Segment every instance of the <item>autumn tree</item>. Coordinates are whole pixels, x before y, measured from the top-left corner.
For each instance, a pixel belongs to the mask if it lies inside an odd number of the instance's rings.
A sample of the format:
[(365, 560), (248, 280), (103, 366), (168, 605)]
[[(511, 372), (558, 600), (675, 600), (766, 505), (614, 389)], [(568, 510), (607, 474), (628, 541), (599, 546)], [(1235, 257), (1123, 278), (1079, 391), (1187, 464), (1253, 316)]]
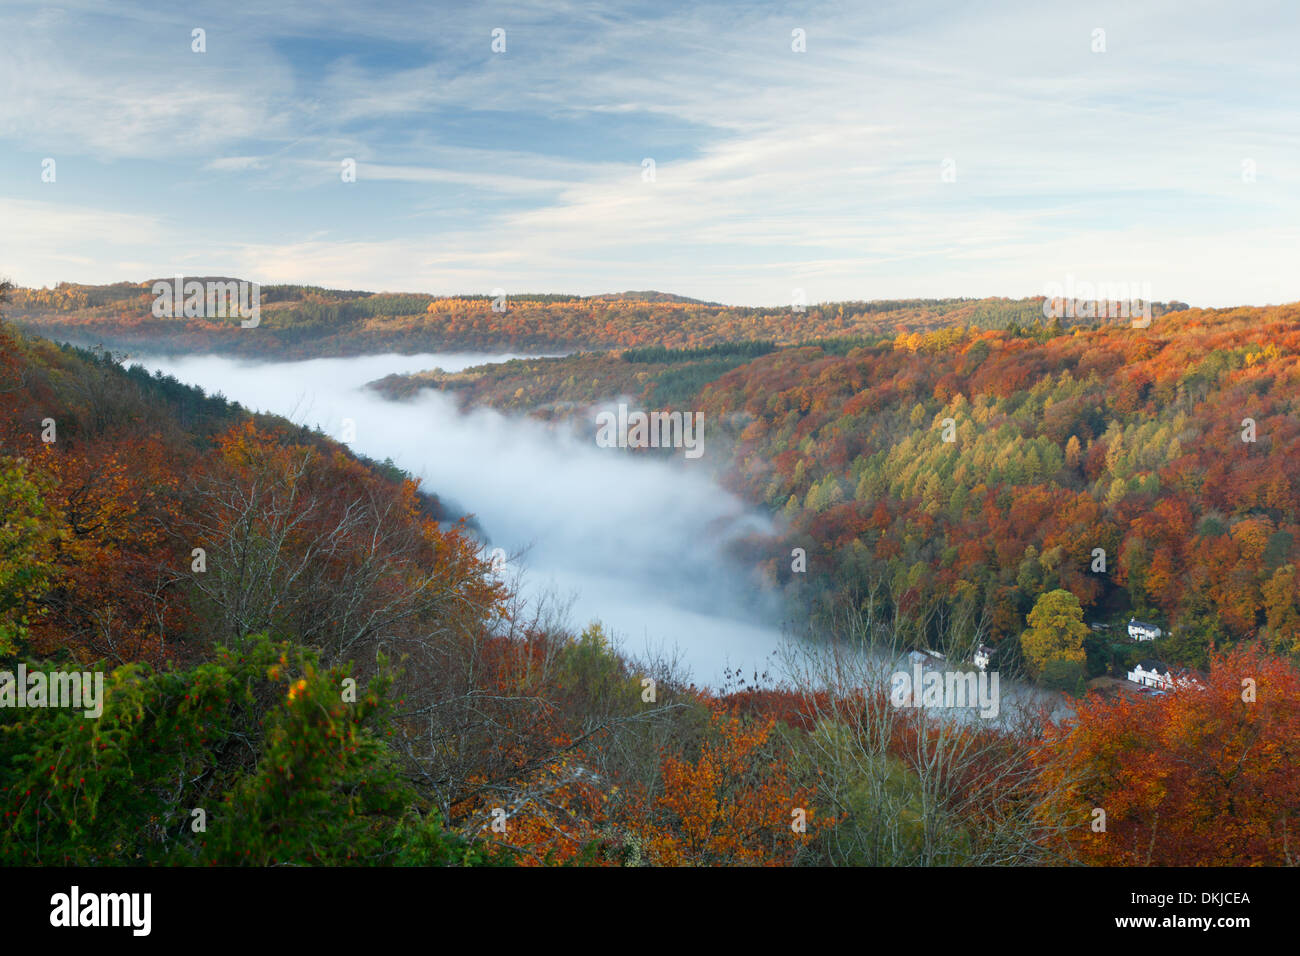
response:
[(1207, 680), (1160, 696), (1089, 697), (1078, 702), (1076, 719), (1054, 727), (1038, 750), (1045, 819), (1065, 827), (1061, 846), (1084, 862), (1101, 865), (1294, 865), (1299, 862), (1300, 776), (1297, 771), (1300, 743), (1300, 674), (1293, 664), (1256, 648), (1239, 647), (1213, 658)]
[(1020, 641), (1023, 654), (1036, 674), (1042, 675), (1053, 662), (1066, 662), (1083, 666), (1086, 656), (1082, 645), (1089, 632), (1083, 621), (1083, 612), (1078, 600), (1072, 593), (1061, 588), (1041, 594), (1027, 618), (1029, 626), (1022, 634)]
[(1280, 653), (1295, 655), (1300, 653), (1300, 577), (1294, 564), (1288, 564), (1277, 569), (1261, 589), (1267, 617), (1266, 639), (1270, 647)]
[(42, 479), (33, 475), (27, 462), (21, 459), (0, 458), (0, 658), (14, 654), (27, 642), (29, 615), (37, 612), (35, 601), (45, 593), (57, 574), (53, 556), (62, 531), (50, 514), (38, 483)]
[(681, 866), (790, 864), (798, 857), (822, 822), (813, 803), (813, 790), (796, 779), (786, 748), (776, 733), (776, 718), (756, 719), (742, 717), (720, 701), (710, 703), (711, 721), (707, 735), (695, 758), (665, 754), (661, 763), (662, 783), (629, 812), (628, 836), (634, 856), (655, 865)]
[(244, 422), (221, 439), (219, 463), (197, 480), (198, 513), (184, 527), (191, 546), (203, 549), (205, 570), (193, 572), (188, 548), (178, 556), (173, 577), (193, 587), (217, 640), (233, 641), (258, 630), (281, 627), (321, 650), (326, 662), (365, 657), (406, 637), (487, 626), (500, 612), (504, 590), (490, 575), (475, 546), (456, 528), (443, 529), (425, 513), (414, 481), (386, 481), (340, 450), (316, 448)]

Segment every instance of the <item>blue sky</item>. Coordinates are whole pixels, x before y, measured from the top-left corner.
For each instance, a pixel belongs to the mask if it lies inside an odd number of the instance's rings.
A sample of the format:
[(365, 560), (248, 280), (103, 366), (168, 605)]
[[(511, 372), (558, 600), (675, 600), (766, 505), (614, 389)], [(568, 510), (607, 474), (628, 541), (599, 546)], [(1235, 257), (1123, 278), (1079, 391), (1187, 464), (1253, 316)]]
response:
[[(135, 280), (186, 273), (388, 291), (593, 293), (651, 288), (736, 304), (785, 304), (799, 288), (809, 300), (1042, 294), (1050, 282), (1149, 283), (1152, 298), (1212, 306), (1300, 301), (1300, 3), (1287, 2), (955, 3), (436, 3), (37, 3), (9, 0), (0, 9), (0, 273), (24, 285)], [(206, 53), (191, 52), (192, 29), (206, 30)], [(343, 160), (356, 160), (357, 182), (341, 180)], [(491, 51), (493, 29), (505, 29), (505, 53)], [(55, 182), (42, 182), (43, 159), (55, 159)], [(791, 50), (794, 29), (805, 31), (806, 52)], [(655, 160), (654, 182), (643, 180), (643, 159)], [(1105, 52), (1094, 52), (1094, 30), (1104, 30)]]

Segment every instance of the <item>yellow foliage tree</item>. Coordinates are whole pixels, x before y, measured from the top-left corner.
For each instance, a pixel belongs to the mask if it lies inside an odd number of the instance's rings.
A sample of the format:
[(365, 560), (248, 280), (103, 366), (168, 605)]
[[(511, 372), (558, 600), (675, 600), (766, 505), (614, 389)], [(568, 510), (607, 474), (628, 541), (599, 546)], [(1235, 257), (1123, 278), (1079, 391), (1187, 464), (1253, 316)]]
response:
[(30, 474), (26, 462), (21, 459), (0, 460), (0, 655), (14, 654), (26, 636), (28, 619), (33, 602), (49, 585), (55, 574), (53, 561), (56, 544), (61, 535), (59, 527), (49, 515), (36, 477)]
[(1041, 594), (1027, 619), (1030, 627), (1021, 634), (1021, 645), (1024, 656), (1037, 674), (1041, 674), (1049, 662), (1055, 660), (1083, 663), (1085, 659), (1083, 642), (1089, 632), (1083, 621), (1083, 612), (1078, 598), (1068, 590), (1058, 589)]

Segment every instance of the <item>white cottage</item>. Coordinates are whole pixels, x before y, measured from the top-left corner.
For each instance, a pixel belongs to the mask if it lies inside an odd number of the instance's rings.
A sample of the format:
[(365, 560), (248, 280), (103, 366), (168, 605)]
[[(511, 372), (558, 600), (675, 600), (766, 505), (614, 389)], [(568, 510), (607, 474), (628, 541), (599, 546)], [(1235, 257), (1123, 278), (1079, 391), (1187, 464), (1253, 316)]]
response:
[(1173, 685), (1173, 679), (1166, 665), (1152, 660), (1144, 660), (1137, 663), (1127, 674), (1127, 680), (1143, 686), (1165, 689)]
[(1192, 686), (1201, 683), (1197, 673), (1180, 667), (1172, 668), (1164, 663), (1153, 660), (1142, 660), (1137, 663), (1133, 669), (1128, 672), (1127, 679), (1142, 686), (1163, 690)]
[(1128, 632), (1131, 639), (1142, 642), (1155, 640), (1161, 636), (1162, 632), (1161, 628), (1153, 624), (1130, 619), (1128, 623)]

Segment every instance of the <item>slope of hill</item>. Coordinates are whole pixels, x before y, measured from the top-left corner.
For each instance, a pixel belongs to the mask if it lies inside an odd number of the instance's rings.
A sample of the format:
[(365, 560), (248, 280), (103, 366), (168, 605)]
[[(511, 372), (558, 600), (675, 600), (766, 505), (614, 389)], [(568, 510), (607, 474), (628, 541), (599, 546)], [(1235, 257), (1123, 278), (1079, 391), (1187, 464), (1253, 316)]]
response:
[[(418, 294), (335, 292), (300, 286), (268, 286), (261, 290), (260, 314), (256, 328), (243, 328), (238, 317), (207, 317), (196, 302), (190, 317), (155, 316), (151, 281), (100, 286), (61, 285), (55, 289), (15, 290), (9, 312), (14, 325), (45, 336), (85, 344), (160, 352), (209, 352), (285, 359), (372, 353), (462, 350), (544, 352), (644, 347), (693, 348), (744, 341), (769, 341), (786, 345), (822, 338), (869, 337), (952, 327), (1006, 328), (1042, 322), (1043, 299), (921, 300), (834, 303), (802, 307), (746, 308), (700, 303), (662, 293), (580, 298), (559, 295), (471, 296), (444, 298)], [(1066, 319), (1062, 324), (1094, 324), (1094, 319)], [(1156, 303), (1154, 314), (1175, 307)]]
[[(826, 772), (813, 772), (817, 742), (799, 693), (729, 688), (708, 692), (686, 685), (669, 662), (631, 662), (614, 651), (598, 623), (578, 635), (530, 620), (462, 529), (440, 525), (414, 483), (390, 467), (364, 462), (331, 440), (271, 416), (258, 416), (170, 379), (123, 368), (106, 356), (13, 333), (0, 323), (0, 801), (0, 864), (177, 865), (779, 864), (876, 860), (910, 864), (1046, 858), (1015, 795), (1029, 784), (1023, 774), (1006, 776), (1006, 832), (974, 834), (976, 807), (951, 783), (942, 784), (950, 811), (927, 840), (912, 821), (898, 821), (907, 848), (851, 819), (837, 821)], [(937, 749), (952, 731), (916, 715), (884, 715), (899, 758), (881, 771), (905, 800), (926, 787), (934, 765), (908, 769), (902, 756), (919, 735)], [(1022, 730), (983, 731), (962, 773), (977, 773), (973, 755), (1030, 769)], [(74, 708), (52, 689), (88, 678)], [(804, 833), (789, 827), (791, 802), (809, 814)], [(846, 763), (844, 782), (868, 786)]]
[[(365, 461), (326, 437), (93, 353), (14, 333), (0, 322), (0, 806), (0, 864), (218, 864), (435, 864), (621, 862), (631, 853), (646, 861), (785, 862), (823, 851), (790, 831), (777, 800), (818, 801), (771, 718), (737, 735), (737, 708), (754, 713), (762, 697), (726, 698), (690, 688), (662, 664), (633, 665), (616, 654), (598, 625), (576, 635), (530, 622), (464, 529), (437, 522), (436, 503), (393, 467)], [(721, 828), (715, 844), (697, 845), (671, 813), (688, 784), (659, 789), (663, 760), (695, 762), (703, 745), (746, 770), (725, 795), (760, 817), (740, 817), (748, 845)], [(31, 688), (64, 686), (81, 671), (95, 677), (74, 709)], [(502, 804), (511, 811), (507, 833), (485, 827)], [(656, 682), (656, 702), (642, 700), (642, 674)], [(206, 828), (190, 827), (195, 807), (204, 808)]]
[[(901, 617), (914, 643), (967, 654), (980, 639), (1002, 648), (1004, 666), (1020, 659), (1019, 636), (1039, 594), (1065, 587), (1093, 618), (1119, 625), (1130, 614), (1161, 621), (1168, 633), (1159, 651), (1169, 662), (1203, 667), (1212, 648), (1258, 637), (1283, 654), (1300, 655), (1300, 481), (1291, 465), (1300, 455), (1300, 305), (1263, 309), (1189, 310), (1163, 316), (1146, 329), (1111, 326), (1019, 334), (970, 328), (897, 336), (846, 348), (844, 343), (721, 354), (651, 350), (510, 363), (449, 376), (427, 375), (384, 379), (375, 386), (395, 397), (425, 386), (455, 391), (466, 401), (569, 420), (589, 429), (592, 404), (627, 395), (644, 407), (703, 411), (708, 425), (708, 461), (734, 489), (788, 519), (787, 545), (808, 553), (807, 573), (791, 573), (791, 561), (772, 559), (768, 571), (825, 620), (863, 602)], [(1054, 681), (1064, 686), (1123, 665), (1140, 650), (1126, 646), (1121, 625), (1110, 639), (1089, 638), (1087, 663), (1057, 669)]]
[[(878, 588), (879, 608), (860, 603), (838, 634), (931, 638), (959, 632), (981, 601), (995, 618), (1005, 596), (1080, 585), (1079, 551), (1097, 542), (1120, 549), (1116, 586), (1165, 602), (1174, 576), (1214, 606), (1230, 636), (1254, 622), (1262, 639), (1210, 657), (1204, 691), (1130, 700), (1079, 702), (1077, 723), (1044, 727), (1041, 715), (976, 726), (889, 704), (889, 685), (840, 657), (788, 690), (686, 688), (668, 665), (622, 659), (596, 624), (575, 635), (527, 621), (463, 532), (439, 524), (413, 483), (391, 468), (361, 461), (331, 440), (94, 354), (0, 330), (0, 805), (0, 861), (9, 864), (812, 864), (1279, 864), (1288, 859), (1300, 787), (1286, 754), (1300, 732), (1300, 674), (1265, 644), (1283, 648), (1294, 630), (1295, 480), (1281, 463), (1295, 455), (1297, 311), (1191, 314), (1142, 335), (1113, 328), (1033, 336), (964, 331), (778, 350), (770, 345), (588, 357), (649, 373), (639, 387), (673, 386), (710, 414), (737, 486), (793, 511), (791, 534), (839, 587)], [(50, 686), (70, 667), (104, 679), (89, 711), (11, 704), (18, 664)], [(1222, 417), (1254, 415), (1258, 440), (1239, 452)], [(956, 442), (936, 441), (930, 421), (954, 418)], [(1103, 838), (1088, 825), (1095, 805), (1113, 809)], [(1242, 675), (1249, 675), (1259, 702), (1242, 707)], [(792, 809), (805, 811), (806, 831), (790, 827)]]

